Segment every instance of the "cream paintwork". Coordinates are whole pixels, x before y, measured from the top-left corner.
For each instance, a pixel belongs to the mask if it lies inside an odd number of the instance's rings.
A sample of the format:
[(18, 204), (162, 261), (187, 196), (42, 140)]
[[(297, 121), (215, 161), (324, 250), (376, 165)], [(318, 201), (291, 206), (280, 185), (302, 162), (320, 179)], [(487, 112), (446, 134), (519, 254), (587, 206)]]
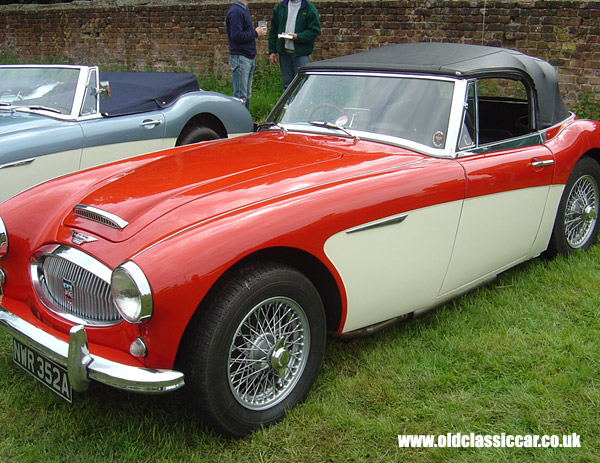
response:
[[(79, 170), (130, 157), (174, 146), (176, 139), (172, 139), (162, 139), (146, 140), (84, 148), (82, 157), (81, 150), (74, 150), (35, 157), (32, 163), (12, 167), (0, 168), (0, 202), (23, 190), (47, 180)], [(124, 152), (129, 153), (128, 156), (122, 156)]]
[(541, 225), (534, 244), (527, 258), (532, 258), (536, 257), (546, 250), (551, 237), (559, 205), (565, 186), (563, 183), (558, 185), (551, 185), (543, 216)]
[(32, 163), (8, 167), (0, 166), (0, 202), (12, 196), (25, 189), (40, 183), (49, 179), (57, 177), (66, 173), (76, 171), (78, 167), (81, 155), (81, 150), (72, 150), (35, 157)]
[(325, 252), (340, 274), (347, 292), (348, 305), (344, 332), (350, 331), (395, 317), (431, 303), (437, 296), (448, 266), (460, 216), (462, 200), (411, 211), (403, 222), (348, 234), (344, 231), (331, 236), (325, 243)]
[[(164, 148), (174, 147), (175, 143), (175, 139), (164, 139), (158, 138), (156, 139), (142, 140), (131, 142), (103, 145), (85, 148), (83, 154), (81, 161), (80, 169), (83, 169), (115, 161), (121, 159), (160, 150)], [(129, 153), (125, 157), (123, 153)]]
[(398, 224), (351, 233), (341, 232), (329, 238), (325, 244), (325, 251), (340, 274), (347, 292), (347, 313), (343, 332), (348, 332), (411, 312), (430, 308), (491, 278), (514, 265), (540, 254), (547, 247), (554, 222), (554, 218), (564, 185), (551, 187), (528, 188), (437, 205), (409, 212), (406, 220)]
[(498, 193), (465, 200), (456, 241), (447, 275), (440, 292), (442, 296), (470, 284), (484, 276), (494, 273), (508, 265), (514, 264), (523, 260), (531, 250), (539, 229), (550, 186), (542, 186)]

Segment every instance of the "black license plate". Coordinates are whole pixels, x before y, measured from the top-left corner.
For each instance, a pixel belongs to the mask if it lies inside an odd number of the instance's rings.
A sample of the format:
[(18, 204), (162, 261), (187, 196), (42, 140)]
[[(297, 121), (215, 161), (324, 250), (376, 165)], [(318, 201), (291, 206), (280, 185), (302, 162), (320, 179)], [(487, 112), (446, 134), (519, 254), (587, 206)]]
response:
[(72, 389), (68, 377), (67, 370), (61, 365), (45, 357), (35, 350), (25, 345), (13, 338), (13, 361), (39, 381), (68, 402), (72, 402)]

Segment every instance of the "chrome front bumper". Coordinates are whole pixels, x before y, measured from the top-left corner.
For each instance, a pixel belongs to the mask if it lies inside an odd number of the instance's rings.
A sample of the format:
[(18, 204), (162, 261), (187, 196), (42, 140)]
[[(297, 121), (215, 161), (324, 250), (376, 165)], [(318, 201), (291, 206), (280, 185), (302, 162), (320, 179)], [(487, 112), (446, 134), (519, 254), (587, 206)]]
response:
[(178, 389), (184, 385), (184, 373), (172, 370), (158, 370), (121, 364), (89, 353), (86, 333), (83, 325), (74, 326), (70, 331), (68, 343), (49, 334), (0, 307), (0, 329), (46, 357), (65, 367), (73, 390), (81, 392), (87, 390), (90, 381), (94, 380), (113, 387), (129, 391), (154, 394), (168, 392)]

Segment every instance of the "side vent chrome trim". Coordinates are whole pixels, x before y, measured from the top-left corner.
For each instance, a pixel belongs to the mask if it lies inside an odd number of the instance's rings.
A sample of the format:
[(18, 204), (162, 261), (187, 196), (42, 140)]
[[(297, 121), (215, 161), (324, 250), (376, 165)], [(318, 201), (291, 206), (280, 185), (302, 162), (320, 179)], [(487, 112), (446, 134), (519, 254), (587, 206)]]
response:
[(346, 230), (346, 234), (349, 234), (369, 230), (386, 226), (393, 225), (401, 223), (408, 217), (407, 213), (379, 220), (365, 224)]
[(81, 204), (77, 204), (74, 208), (75, 215), (100, 223), (109, 227), (121, 230), (125, 228), (128, 224), (128, 222), (113, 214), (92, 206)]

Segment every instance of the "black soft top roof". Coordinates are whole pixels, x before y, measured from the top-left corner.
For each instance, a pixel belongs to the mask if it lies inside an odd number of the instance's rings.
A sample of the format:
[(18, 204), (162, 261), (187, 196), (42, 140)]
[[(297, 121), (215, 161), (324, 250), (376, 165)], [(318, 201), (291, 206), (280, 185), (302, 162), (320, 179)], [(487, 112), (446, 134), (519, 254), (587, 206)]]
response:
[(556, 72), (550, 64), (540, 59), (512, 50), (494, 47), (449, 43), (409, 43), (386, 46), (368, 51), (311, 63), (302, 68), (305, 71), (373, 71), (444, 75), (461, 78), (492, 75), (502, 75), (528, 80), (537, 93), (536, 104), (537, 128), (542, 129), (556, 124), (570, 117), (558, 90), (558, 81)]
[(100, 72), (100, 81), (109, 81), (110, 85), (111, 97), (107, 98), (103, 97), (100, 102), (100, 112), (105, 115), (112, 116), (145, 112), (160, 109), (170, 105), (183, 94), (199, 90), (197, 79), (192, 73), (150, 72)]

